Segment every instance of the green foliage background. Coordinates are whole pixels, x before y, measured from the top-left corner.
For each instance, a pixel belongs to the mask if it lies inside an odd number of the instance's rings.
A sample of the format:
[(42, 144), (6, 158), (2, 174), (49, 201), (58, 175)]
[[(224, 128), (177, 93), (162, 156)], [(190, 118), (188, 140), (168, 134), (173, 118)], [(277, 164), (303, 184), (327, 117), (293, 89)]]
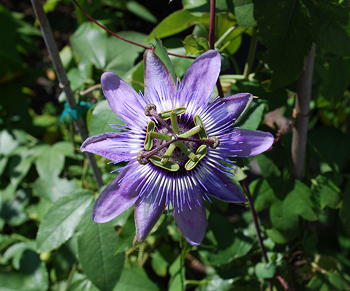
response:
[[(243, 128), (268, 130), (275, 133), (287, 128), (271, 151), (254, 159), (238, 161), (241, 168), (237, 180), (247, 176), (259, 216), (270, 263), (263, 262), (248, 206), (235, 206), (216, 201), (208, 205), (209, 230), (201, 246), (191, 247), (183, 242), (170, 215), (163, 215), (145, 242), (133, 244), (135, 230), (131, 209), (107, 224), (96, 224), (91, 221), (91, 207), (100, 190), (96, 185), (86, 159), (79, 151), (80, 140), (69, 117), (59, 118), (64, 109), (65, 95), (61, 92), (28, 1), (4, 1), (0, 6), (0, 192), (0, 290), (40, 291), (45, 290), (199, 290), (258, 290), (267, 288), (266, 279), (272, 278), (275, 290), (283, 290), (283, 280), (294, 290), (350, 290), (350, 142), (349, 127), (350, 105), (350, 36), (349, 7), (346, 1), (320, 0), (217, 0), (216, 48), (222, 53), (221, 81), (226, 93), (249, 92), (259, 97), (239, 122)], [(80, 11), (68, 0), (46, 0), (44, 6), (54, 31), (64, 65), (77, 101), (82, 100), (95, 105), (85, 114), (90, 135), (113, 130), (109, 125), (121, 122), (111, 111), (99, 90), (83, 95), (78, 93), (98, 83), (102, 71), (112, 71), (127, 81), (137, 90), (143, 90), (142, 49), (116, 39), (86, 20)], [(209, 4), (207, 0), (184, 0), (139, 2), (122, 0), (81, 0), (81, 4), (88, 12), (113, 30), (134, 41), (145, 44), (156, 43), (155, 38), (161, 39), (168, 51), (196, 56), (208, 49)], [(304, 59), (314, 42), (316, 53), (305, 178), (301, 181), (292, 179), (291, 171), (291, 132), (292, 114), (295, 101), (296, 84), (303, 67)], [(256, 36), (258, 44), (252, 73), (242, 76), (251, 41)], [(97, 156), (105, 185), (114, 178), (116, 166)], [(176, 75), (181, 77), (193, 60), (171, 57)]]

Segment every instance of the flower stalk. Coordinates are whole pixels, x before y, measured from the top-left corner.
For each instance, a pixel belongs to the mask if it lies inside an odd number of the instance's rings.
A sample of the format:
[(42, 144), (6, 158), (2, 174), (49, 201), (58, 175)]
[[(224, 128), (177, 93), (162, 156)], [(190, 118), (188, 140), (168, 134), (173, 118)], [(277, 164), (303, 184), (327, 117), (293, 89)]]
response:
[[(248, 182), (247, 184), (247, 179), (243, 179), (240, 183), (245, 193), (248, 200), (249, 205), (252, 216), (255, 229), (262, 256), (265, 263), (269, 263), (269, 260), (265, 246), (263, 242), (258, 216), (254, 205), (254, 201), (249, 189)], [(272, 279), (269, 279), (269, 290), (272, 291), (273, 289)]]

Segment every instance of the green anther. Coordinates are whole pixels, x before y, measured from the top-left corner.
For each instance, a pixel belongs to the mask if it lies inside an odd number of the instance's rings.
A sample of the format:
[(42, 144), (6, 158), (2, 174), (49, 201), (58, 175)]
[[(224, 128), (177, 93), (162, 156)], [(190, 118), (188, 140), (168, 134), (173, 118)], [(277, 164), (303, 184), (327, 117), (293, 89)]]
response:
[(154, 121), (150, 121), (148, 124), (146, 133), (146, 137), (144, 143), (144, 149), (148, 151), (152, 149), (153, 145), (153, 141), (152, 134), (154, 131), (156, 126)]
[(161, 157), (154, 155), (152, 155), (149, 159), (150, 162), (156, 166), (170, 171), (175, 172), (179, 170), (180, 168), (179, 164), (178, 164), (174, 162), (168, 161), (164, 163), (161, 161), (162, 159)]
[(172, 131), (173, 129), (174, 133), (178, 134), (179, 132), (179, 128), (178, 124), (177, 117), (176, 113), (173, 110), (170, 115), (171, 123)]
[(202, 145), (197, 149), (196, 154), (195, 154), (198, 160), (196, 161), (192, 161), (190, 158), (190, 160), (186, 162), (185, 167), (186, 170), (189, 171), (195, 168), (200, 161), (206, 156), (207, 152), (207, 147), (206, 145)]
[(176, 148), (176, 144), (175, 143), (171, 143), (173, 144), (170, 144), (168, 148), (161, 159), (161, 162), (164, 163), (168, 162), (170, 157), (171, 157), (173, 153)]
[(171, 115), (173, 112), (177, 115), (176, 116), (182, 115), (181, 114), (185, 113), (186, 109), (185, 107), (178, 107), (180, 108), (176, 108), (172, 110), (164, 111), (160, 113), (159, 112), (159, 116), (164, 120), (167, 120), (171, 118)]
[(195, 115), (197, 116), (194, 116), (194, 122), (196, 126), (201, 126), (202, 128), (202, 129), (198, 134), (201, 140), (202, 139), (207, 139), (208, 137), (207, 133), (206, 132), (202, 121), (199, 115)]
[(180, 135), (179, 136), (179, 137), (184, 138), (188, 138), (194, 135), (199, 133), (202, 129), (202, 127), (200, 126), (196, 126), (186, 132)]
[(168, 141), (172, 139), (172, 137), (168, 135), (158, 132), (152, 132), (151, 135), (152, 138), (156, 138), (161, 140), (165, 140)]
[(176, 142), (176, 146), (191, 160), (193, 161), (197, 161), (198, 159), (196, 155), (184, 144), (181, 142)]

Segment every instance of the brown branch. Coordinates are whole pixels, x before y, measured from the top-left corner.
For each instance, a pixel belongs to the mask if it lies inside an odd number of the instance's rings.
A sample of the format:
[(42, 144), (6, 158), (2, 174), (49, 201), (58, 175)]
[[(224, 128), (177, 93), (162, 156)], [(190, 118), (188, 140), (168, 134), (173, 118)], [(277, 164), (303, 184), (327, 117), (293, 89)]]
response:
[(85, 90), (79, 92), (79, 95), (84, 96), (89, 94), (94, 91), (94, 90), (99, 89), (101, 88), (101, 84), (97, 84), (95, 85), (94, 85), (90, 87)]
[[(59, 85), (66, 95), (68, 104), (72, 109), (76, 109), (77, 105), (66, 74), (61, 60), (59, 54), (56, 43), (54, 39), (52, 31), (49, 23), (45, 13), (41, 4), (39, 0), (31, 0), (34, 11), (39, 21), (43, 37), (52, 62), (56, 72), (59, 81)], [(95, 158), (92, 154), (86, 153), (88, 160), (93, 171), (93, 174), (98, 185), (100, 188), (103, 184), (101, 174), (97, 166)], [(75, 121), (76, 128), (82, 139), (85, 140), (88, 136), (86, 127), (84, 122), (81, 117)]]
[(309, 113), (309, 104), (311, 99), (312, 85), (313, 73), (314, 69), (315, 49), (315, 45), (313, 44), (309, 53), (305, 60), (304, 69), (298, 81), (297, 86), (297, 94), (296, 101), (293, 113), (294, 123), (293, 130), (292, 145), (291, 150), (293, 166), (293, 175), (298, 179), (302, 179), (304, 175), (305, 161), (305, 156), (307, 140), (308, 131)]

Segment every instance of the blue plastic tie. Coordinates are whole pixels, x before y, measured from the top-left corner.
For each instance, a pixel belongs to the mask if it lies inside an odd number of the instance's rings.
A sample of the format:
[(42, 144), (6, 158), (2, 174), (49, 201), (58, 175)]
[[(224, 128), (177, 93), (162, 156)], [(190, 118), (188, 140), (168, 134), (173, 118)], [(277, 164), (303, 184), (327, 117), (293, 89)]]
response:
[(74, 120), (78, 120), (80, 116), (81, 116), (86, 113), (91, 107), (95, 106), (84, 101), (80, 101), (74, 109), (70, 107), (69, 103), (67, 102), (65, 102), (64, 107), (64, 109), (60, 116), (60, 119), (61, 121), (67, 119), (67, 117), (72, 119)]

